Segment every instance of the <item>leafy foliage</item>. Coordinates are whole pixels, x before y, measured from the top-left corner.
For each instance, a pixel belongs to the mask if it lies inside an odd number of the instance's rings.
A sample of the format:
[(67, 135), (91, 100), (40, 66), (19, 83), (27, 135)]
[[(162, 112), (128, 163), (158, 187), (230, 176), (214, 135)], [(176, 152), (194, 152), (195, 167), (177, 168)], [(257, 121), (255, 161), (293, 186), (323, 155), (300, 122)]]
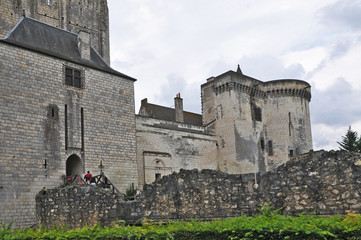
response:
[(133, 183), (129, 186), (130, 187), (126, 189), (126, 196), (134, 196), (136, 193), (136, 189), (134, 187), (134, 183)]
[(280, 215), (275, 211), (271, 211), (268, 204), (261, 212), (261, 214), (249, 217), (243, 216), (221, 220), (217, 220), (210, 222), (202, 222), (197, 220), (189, 221), (170, 221), (166, 223), (156, 223), (147, 219), (143, 219), (142, 226), (126, 226), (123, 221), (119, 221), (113, 224), (112, 227), (104, 227), (97, 225), (91, 228), (87, 227), (80, 229), (69, 230), (65, 227), (54, 227), (51, 231), (44, 228), (21, 230), (2, 225), (0, 232), (1, 239), (91, 239), (150, 239), (159, 240), (164, 239), (191, 240), (202, 239), (213, 240), (231, 239), (236, 240), (267, 239), (290, 239), (294, 240), (301, 239), (361, 239), (361, 215), (351, 212), (347, 215), (343, 217), (339, 216), (326, 217), (300, 214), (299, 216), (295, 217)]
[(361, 137), (359, 137), (357, 132), (352, 130), (351, 131), (351, 126), (350, 126), (345, 136), (342, 136), (342, 140), (341, 142), (337, 142), (339, 145), (341, 150), (344, 150), (350, 152), (361, 152)]

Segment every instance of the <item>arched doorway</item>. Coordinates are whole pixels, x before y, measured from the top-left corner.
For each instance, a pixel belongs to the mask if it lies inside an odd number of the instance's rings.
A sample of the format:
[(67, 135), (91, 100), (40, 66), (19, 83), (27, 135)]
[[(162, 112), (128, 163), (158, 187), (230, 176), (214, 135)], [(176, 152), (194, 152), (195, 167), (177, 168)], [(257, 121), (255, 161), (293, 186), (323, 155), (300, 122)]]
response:
[(68, 176), (81, 175), (82, 171), (82, 161), (77, 155), (73, 154), (74, 155), (69, 156), (66, 162), (66, 176)]

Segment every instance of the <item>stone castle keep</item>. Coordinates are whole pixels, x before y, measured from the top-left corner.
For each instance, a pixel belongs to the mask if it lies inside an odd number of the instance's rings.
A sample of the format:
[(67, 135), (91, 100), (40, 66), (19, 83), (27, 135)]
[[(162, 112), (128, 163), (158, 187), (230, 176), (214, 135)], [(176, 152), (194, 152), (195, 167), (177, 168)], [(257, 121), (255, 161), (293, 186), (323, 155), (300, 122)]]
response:
[(175, 109), (152, 104), (143, 98), (138, 114), (134, 114), (134, 78), (112, 69), (109, 64), (109, 36), (108, 9), (106, 0), (20, 0), (16, 1), (0, 0), (0, 75), (0, 222), (7, 223), (15, 220), (14, 226), (26, 227), (35, 223), (35, 196), (43, 187), (52, 188), (62, 184), (66, 175), (83, 174), (88, 170), (98, 175), (100, 168), (122, 193), (132, 184), (140, 187), (166, 175), (178, 173), (181, 169), (205, 169), (218, 170), (230, 174), (248, 174), (268, 172), (289, 161), (290, 157), (294, 157), (312, 150), (309, 104), (311, 97), (310, 85), (306, 82), (298, 80), (261, 81), (244, 75), (239, 66), (236, 71), (228, 71), (216, 77), (208, 78), (201, 87), (202, 115), (183, 111), (183, 100), (180, 94), (175, 95)]

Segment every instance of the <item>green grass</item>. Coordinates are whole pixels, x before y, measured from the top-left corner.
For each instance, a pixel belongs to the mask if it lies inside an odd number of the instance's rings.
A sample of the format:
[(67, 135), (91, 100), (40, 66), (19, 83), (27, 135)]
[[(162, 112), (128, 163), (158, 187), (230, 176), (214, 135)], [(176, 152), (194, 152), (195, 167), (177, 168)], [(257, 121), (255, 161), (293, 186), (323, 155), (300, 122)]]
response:
[(301, 215), (294, 217), (281, 215), (271, 211), (266, 207), (262, 209), (261, 214), (249, 217), (243, 216), (221, 220), (217, 220), (209, 222), (203, 222), (195, 220), (191, 221), (172, 221), (165, 223), (155, 223), (147, 219), (143, 219), (142, 226), (126, 226), (122, 220), (110, 227), (102, 227), (98, 225), (91, 228), (87, 227), (80, 229), (69, 230), (65, 227), (54, 226), (51, 231), (41, 226), (39, 229), (13, 229), (11, 226), (1, 225), (0, 232), (0, 239), (70, 239), (122, 239), (126, 240), (131, 239), (170, 239), (185, 240), (200, 239), (215, 240), (230, 239), (234, 240), (273, 239), (288, 239), (292, 240), (297, 239), (361, 239), (361, 215), (352, 213), (345, 216), (336, 216), (326, 217), (310, 215)]

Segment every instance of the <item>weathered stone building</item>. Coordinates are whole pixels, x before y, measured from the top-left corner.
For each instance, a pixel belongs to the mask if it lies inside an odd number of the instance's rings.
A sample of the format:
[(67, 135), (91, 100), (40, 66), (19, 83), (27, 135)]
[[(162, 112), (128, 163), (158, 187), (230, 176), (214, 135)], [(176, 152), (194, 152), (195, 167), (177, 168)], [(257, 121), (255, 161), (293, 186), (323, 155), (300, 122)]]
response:
[(202, 115), (187, 112), (183, 111), (183, 104), (179, 94), (175, 99), (175, 109), (168, 108), (148, 103), (147, 98), (143, 100), (136, 120), (137, 126), (137, 154), (140, 183), (149, 183), (162, 175), (183, 169), (214, 169), (229, 173), (251, 173), (268, 171), (288, 161), (292, 157), (308, 152), (312, 149), (312, 143), (309, 104), (311, 96), (309, 83), (298, 80), (277, 80), (265, 82), (244, 75), (238, 66), (237, 71), (229, 71), (217, 77), (211, 77), (201, 86), (202, 98)]
[(184, 169), (211, 169), (231, 173), (251, 173), (268, 171), (289, 160), (289, 156), (295, 156), (312, 149), (309, 109), (310, 84), (297, 80), (282, 80), (263, 82), (244, 75), (240, 70), (227, 72), (217, 77), (210, 78), (201, 86), (202, 96), (202, 115), (183, 111), (183, 103), (179, 94), (175, 99), (175, 109), (167, 108), (143, 101), (138, 115), (134, 114), (134, 79), (109, 67), (109, 43), (108, 12), (106, 0), (33, 0), (20, 0), (16, 1), (0, 0), (0, 196), (0, 222), (7, 223), (15, 220), (14, 226), (28, 226), (35, 223), (35, 195), (44, 187), (50, 188), (61, 185), (66, 175), (84, 174), (87, 169), (96, 174), (103, 170), (118, 189), (123, 192), (133, 183), (139, 187), (165, 175)]
[(101, 163), (108, 177), (123, 191), (132, 183), (137, 181), (136, 146), (134, 104), (134, 79), (110, 68), (87, 41), (83, 41), (83, 34), (78, 35), (24, 16), (6, 39), (0, 40), (0, 98), (1, 102), (0, 113), (0, 185), (0, 222), (8, 223), (16, 219), (15, 226), (27, 226), (35, 222), (35, 194), (44, 187), (54, 187), (63, 184), (64, 175), (83, 174), (86, 169), (98, 174)]

